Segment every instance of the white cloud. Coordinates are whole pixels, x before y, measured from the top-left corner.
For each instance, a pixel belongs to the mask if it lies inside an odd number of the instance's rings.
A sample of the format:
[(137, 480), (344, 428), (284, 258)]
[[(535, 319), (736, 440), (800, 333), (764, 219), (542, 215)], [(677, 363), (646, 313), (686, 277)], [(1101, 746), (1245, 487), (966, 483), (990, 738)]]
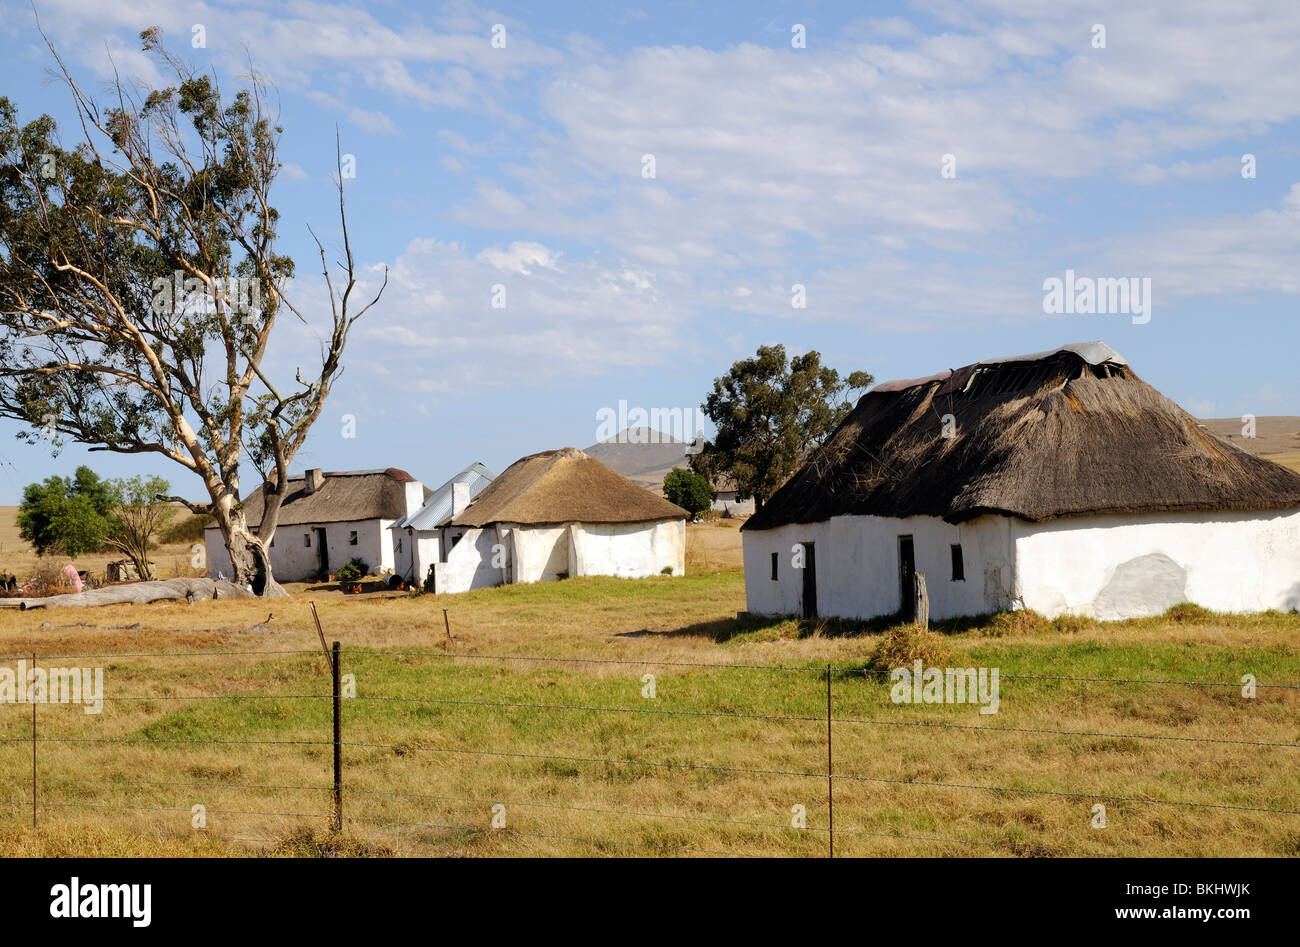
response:
[[(1277, 209), (1265, 209), (1253, 214), (1231, 215), (1160, 228), (1148, 233), (1128, 235), (1104, 245), (1091, 245), (1098, 258), (1105, 260), (1110, 275), (1151, 276), (1157, 307), (1162, 299), (1233, 295), (1243, 299), (1265, 293), (1300, 294), (1300, 271), (1294, 263), (1300, 256), (1300, 183), (1294, 184), (1280, 200)], [(1255, 187), (1257, 182), (1243, 182), (1242, 186)]]
[(511, 244), (505, 249), (494, 247), (485, 249), (478, 254), (477, 259), (493, 266), (502, 271), (528, 275), (533, 267), (555, 269), (559, 255), (542, 245), (534, 242), (517, 241)]
[[(569, 261), (562, 272), (555, 265), (558, 255), (544, 246), (519, 242), (471, 255), (460, 245), (429, 239), (414, 240), (391, 265), (389, 286), (379, 306), (357, 326), (355, 340), (358, 357), (386, 362), (401, 378), (437, 377), (442, 385), (508, 385), (521, 375), (533, 382), (550, 376), (600, 375), (620, 366), (656, 365), (671, 359), (681, 342), (686, 310), (675, 304), (652, 273), (631, 266), (607, 263), (595, 257)], [(493, 285), (505, 285), (505, 309), (492, 309)]]

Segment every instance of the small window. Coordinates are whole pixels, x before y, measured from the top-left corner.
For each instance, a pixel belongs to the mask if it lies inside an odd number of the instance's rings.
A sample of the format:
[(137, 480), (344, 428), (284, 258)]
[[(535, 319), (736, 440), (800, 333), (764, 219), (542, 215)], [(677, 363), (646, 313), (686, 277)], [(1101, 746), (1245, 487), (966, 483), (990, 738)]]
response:
[(773, 552), (771, 555), (771, 578), (774, 582), (778, 580), (779, 553)]
[(358, 535), (357, 531), (350, 531), (349, 540), (349, 544), (354, 546), (358, 544)]
[[(403, 547), (403, 540), (399, 537), (397, 541), (397, 545), (396, 550), (398, 554), (402, 553)], [(354, 540), (352, 544), (355, 544), (355, 533), (353, 533)]]
[(304, 547), (310, 548), (311, 544), (311, 533), (303, 533), (304, 543)]
[(964, 581), (964, 566), (962, 548), (960, 544), (951, 544), (952, 581)]

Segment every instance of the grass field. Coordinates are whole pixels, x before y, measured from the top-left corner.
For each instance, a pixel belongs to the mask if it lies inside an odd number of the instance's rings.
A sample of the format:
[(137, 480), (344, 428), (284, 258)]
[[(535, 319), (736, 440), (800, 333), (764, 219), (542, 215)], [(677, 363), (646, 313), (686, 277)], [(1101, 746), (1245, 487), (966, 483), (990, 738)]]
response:
[[(445, 596), (347, 597), (297, 586), (293, 599), (0, 613), (0, 668), (21, 655), (130, 653), (57, 662), (104, 667), (106, 700), (99, 716), (70, 705), (39, 705), (39, 826), (30, 828), (31, 706), (0, 707), (0, 854), (110, 854), (825, 855), (827, 850), (826, 670), (832, 664), (836, 855), (1300, 855), (1300, 690), (1262, 688), (1251, 701), (1235, 687), (1103, 683), (1089, 678), (1233, 682), (1250, 672), (1262, 683), (1300, 683), (1300, 616), (1220, 617), (1185, 608), (1162, 618), (1105, 625), (1083, 620), (1048, 622), (1022, 613), (945, 629), (939, 644), (949, 665), (998, 666), (1002, 675), (1000, 713), (982, 716), (974, 705), (896, 705), (883, 679), (861, 673), (889, 632), (877, 626), (736, 619), (745, 599), (734, 521), (690, 528), (688, 575), (633, 581), (590, 578)], [(343, 672), (355, 675), (357, 698), (344, 700), (344, 834), (328, 833), (332, 771), (329, 675), (307, 607), (316, 600), (327, 637), (343, 642)], [(206, 806), (206, 830), (190, 827), (194, 805)], [(1107, 828), (1090, 827), (1096, 803), (1106, 805)], [(791, 828), (793, 806), (806, 807), (807, 829)], [(490, 828), (496, 804), (504, 805), (505, 829)], [(646, 673), (655, 675), (655, 699), (641, 696)]]
[(1267, 459), (1286, 467), (1295, 471), (1300, 472), (1300, 451), (1289, 451), (1275, 454), (1265, 455)]

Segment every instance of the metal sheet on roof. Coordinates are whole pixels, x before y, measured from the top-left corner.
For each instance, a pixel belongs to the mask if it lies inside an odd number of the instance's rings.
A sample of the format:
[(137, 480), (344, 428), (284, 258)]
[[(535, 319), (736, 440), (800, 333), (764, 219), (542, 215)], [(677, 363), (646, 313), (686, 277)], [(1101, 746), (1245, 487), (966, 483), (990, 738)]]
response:
[(433, 492), (417, 512), (394, 523), (393, 529), (408, 528), (419, 530), (432, 530), (452, 515), (453, 485), (459, 482), (468, 483), (471, 501), (495, 479), (495, 475), (481, 463), (475, 462), (454, 476)]
[(1072, 352), (1090, 364), (1097, 365), (1105, 363), (1121, 365), (1127, 365), (1127, 360), (1103, 341), (1092, 341), (1064, 345), (1054, 349), (1024, 355), (1000, 357), (982, 360), (976, 364), (985, 365), (1013, 362), (1029, 362), (1042, 360), (1062, 352)]
[(924, 378), (906, 379), (885, 382), (872, 388), (871, 392), (895, 392), (936, 381), (946, 381), (939, 393), (944, 394), (963, 388), (977, 367), (1007, 363), (1033, 362), (1048, 358), (1062, 352), (1071, 352), (1093, 365), (1105, 364), (1128, 365), (1125, 358), (1101, 340), (1064, 345), (1054, 349), (1022, 355), (988, 358), (956, 370), (941, 372)]

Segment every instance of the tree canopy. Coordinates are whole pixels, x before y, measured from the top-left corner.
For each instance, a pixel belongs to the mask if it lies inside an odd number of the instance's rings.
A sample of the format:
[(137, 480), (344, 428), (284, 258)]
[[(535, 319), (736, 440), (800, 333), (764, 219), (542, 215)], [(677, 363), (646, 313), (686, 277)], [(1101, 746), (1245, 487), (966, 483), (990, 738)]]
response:
[(714, 492), (709, 480), (695, 471), (681, 468), (674, 468), (665, 475), (663, 486), (665, 498), (688, 511), (694, 519), (712, 507)]
[(717, 378), (702, 408), (717, 429), (716, 437), (692, 458), (692, 466), (715, 482), (722, 477), (735, 483), (738, 499), (754, 498), (758, 508), (797, 468), (812, 450), (821, 444), (853, 408), (848, 395), (866, 389), (875, 381), (870, 374), (856, 370), (842, 380), (837, 370), (822, 365), (820, 354), (813, 350), (788, 360), (784, 345), (759, 346), (755, 356), (734, 362), (727, 374)]
[(39, 555), (63, 555), (74, 557), (103, 549), (109, 535), (118, 527), (113, 512), (116, 502), (113, 486), (86, 466), (80, 466), (71, 479), (53, 475), (42, 482), (26, 485), (16, 518), (21, 538), (30, 543)]

